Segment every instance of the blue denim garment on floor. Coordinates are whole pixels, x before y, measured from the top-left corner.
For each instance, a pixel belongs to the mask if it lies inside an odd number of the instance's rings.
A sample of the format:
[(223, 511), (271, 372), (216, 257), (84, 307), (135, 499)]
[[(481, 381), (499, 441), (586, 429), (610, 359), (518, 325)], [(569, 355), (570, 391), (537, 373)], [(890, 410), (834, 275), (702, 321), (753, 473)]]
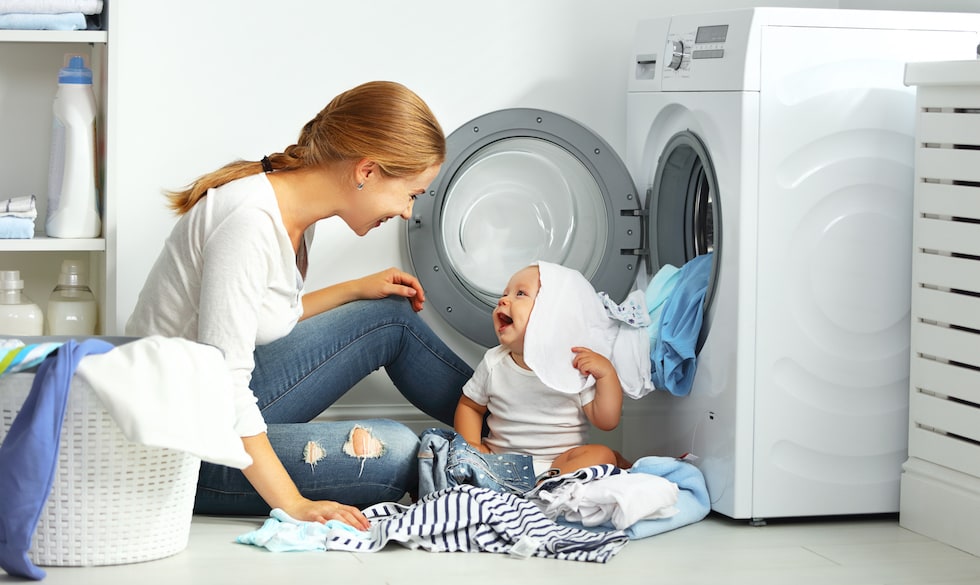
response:
[(532, 456), (517, 454), (485, 454), (472, 447), (455, 431), (430, 427), (421, 434), (418, 457), (419, 465), (419, 497), (447, 488), (463, 484), (490, 489), (499, 492), (521, 495), (534, 487), (535, 477)]

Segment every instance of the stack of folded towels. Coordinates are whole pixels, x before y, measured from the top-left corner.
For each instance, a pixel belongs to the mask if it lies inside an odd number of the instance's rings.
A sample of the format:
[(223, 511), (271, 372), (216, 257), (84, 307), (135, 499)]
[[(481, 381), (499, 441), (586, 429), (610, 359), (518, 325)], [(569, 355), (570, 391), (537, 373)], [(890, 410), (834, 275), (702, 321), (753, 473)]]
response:
[(90, 28), (98, 29), (97, 17), (103, 11), (103, 0), (0, 0), (0, 29), (41, 30), (84, 30)]
[(35, 194), (26, 196), (0, 200), (0, 239), (28, 239), (34, 237), (35, 221), (37, 217), (36, 200)]

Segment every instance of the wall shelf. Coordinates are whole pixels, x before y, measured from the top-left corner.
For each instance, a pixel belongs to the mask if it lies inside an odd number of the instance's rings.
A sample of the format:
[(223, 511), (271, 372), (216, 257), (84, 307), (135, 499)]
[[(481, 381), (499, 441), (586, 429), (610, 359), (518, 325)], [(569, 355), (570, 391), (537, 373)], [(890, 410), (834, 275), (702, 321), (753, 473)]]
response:
[(108, 36), (107, 31), (87, 30), (81, 31), (15, 30), (0, 30), (0, 42), (58, 43), (98, 43), (103, 44), (107, 42)]
[(98, 251), (105, 252), (107, 243), (101, 238), (80, 238), (76, 239), (54, 238), (43, 236), (37, 236), (31, 239), (0, 239), (0, 251), (7, 252), (54, 251)]

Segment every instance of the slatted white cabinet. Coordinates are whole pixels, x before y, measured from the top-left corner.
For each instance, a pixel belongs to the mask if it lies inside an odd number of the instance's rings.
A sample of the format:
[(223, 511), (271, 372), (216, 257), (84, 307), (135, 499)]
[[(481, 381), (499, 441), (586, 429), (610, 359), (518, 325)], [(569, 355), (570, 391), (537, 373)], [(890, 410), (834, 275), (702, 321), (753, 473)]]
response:
[(980, 329), (980, 60), (906, 64), (905, 84), (916, 87), (917, 108), (912, 266), (909, 454), (901, 479), (900, 524), (906, 528), (980, 556)]

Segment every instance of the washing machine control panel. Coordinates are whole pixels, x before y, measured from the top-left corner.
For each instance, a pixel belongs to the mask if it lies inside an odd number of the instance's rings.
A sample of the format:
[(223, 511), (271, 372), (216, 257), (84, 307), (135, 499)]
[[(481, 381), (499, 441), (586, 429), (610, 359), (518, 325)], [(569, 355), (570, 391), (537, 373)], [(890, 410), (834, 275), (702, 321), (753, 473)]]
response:
[(695, 30), (682, 33), (673, 33), (669, 35), (665, 52), (670, 58), (665, 61), (664, 78), (690, 75), (693, 61), (704, 59), (722, 59), (725, 55), (725, 43), (727, 39), (729, 26), (725, 24), (699, 26)]

